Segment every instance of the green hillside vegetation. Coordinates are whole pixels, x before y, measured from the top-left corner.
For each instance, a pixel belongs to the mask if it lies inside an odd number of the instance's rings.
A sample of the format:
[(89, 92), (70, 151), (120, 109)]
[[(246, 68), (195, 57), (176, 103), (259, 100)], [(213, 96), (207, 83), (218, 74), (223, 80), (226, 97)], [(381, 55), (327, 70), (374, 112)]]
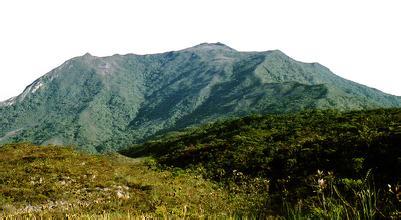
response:
[(177, 167), (203, 176), (214, 181), (233, 193), (246, 193), (248, 197), (261, 212), (278, 214), (291, 219), (309, 218), (324, 219), (356, 219), (401, 218), (401, 109), (388, 109), (386, 110), (354, 111), (345, 113), (333, 110), (317, 111), (309, 111), (293, 114), (257, 116), (251, 116), (220, 122), (169, 134), (156, 140), (121, 151), (121, 153), (132, 157), (151, 156), (163, 167)]
[(199, 176), (180, 170), (157, 170), (143, 158), (134, 160), (117, 154), (101, 155), (91, 155), (75, 151), (71, 148), (55, 146), (37, 146), (22, 143), (5, 145), (0, 148), (0, 218), (46, 218), (84, 218), (93, 217), (93, 219), (114, 217), (118, 219), (125, 219), (129, 217), (194, 217), (211, 216), (218, 217), (228, 216), (232, 213), (246, 213), (249, 208), (245, 200), (238, 195), (229, 195), (227, 191)]
[(18, 96), (0, 103), (0, 143), (28, 141), (38, 144), (75, 145), (88, 152), (107, 152), (114, 151), (135, 143), (142, 143), (156, 135), (225, 118), (243, 116), (251, 114), (282, 113), (295, 112), (307, 109), (330, 109), (349, 110), (396, 107), (401, 107), (401, 99), (347, 80), (337, 76), (325, 67), (317, 63), (303, 63), (292, 59), (279, 50), (260, 52), (240, 52), (220, 43), (209, 44), (205, 43), (184, 50), (148, 55), (115, 55), (107, 57), (96, 57), (89, 54), (71, 59), (38, 79), (30, 85)]

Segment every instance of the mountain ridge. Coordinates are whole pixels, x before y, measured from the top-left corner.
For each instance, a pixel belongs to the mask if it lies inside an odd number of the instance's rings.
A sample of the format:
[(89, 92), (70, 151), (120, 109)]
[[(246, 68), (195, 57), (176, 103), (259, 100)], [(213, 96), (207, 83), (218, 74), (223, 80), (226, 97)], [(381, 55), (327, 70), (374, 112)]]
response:
[(221, 43), (203, 43), (190, 48), (162, 53), (141, 55), (131, 54), (100, 57), (93, 56), (88, 53), (71, 59), (34, 81), (20, 95), (0, 103), (0, 141), (31, 141), (38, 144), (72, 144), (93, 152), (112, 151), (131, 143), (141, 142), (156, 134), (224, 118), (255, 114), (294, 112), (309, 109), (328, 109), (351, 110), (388, 107), (401, 107), (401, 98), (387, 94), (337, 76), (321, 64), (300, 62), (295, 60), (278, 50), (259, 52), (240, 52)]

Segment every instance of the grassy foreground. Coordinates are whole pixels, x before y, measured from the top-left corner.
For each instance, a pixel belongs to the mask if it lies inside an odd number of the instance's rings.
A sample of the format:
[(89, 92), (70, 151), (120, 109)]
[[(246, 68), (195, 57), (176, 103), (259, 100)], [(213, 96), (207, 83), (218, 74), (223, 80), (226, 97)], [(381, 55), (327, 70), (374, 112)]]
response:
[(120, 219), (132, 218), (172, 216), (179, 217), (228, 216), (235, 211), (237, 212), (246, 209), (238, 196), (236, 198), (231, 196), (223, 189), (205, 180), (199, 176), (188, 174), (181, 170), (154, 170), (145, 159), (130, 159), (117, 154), (101, 155), (90, 155), (74, 151), (73, 148), (49, 146), (35, 146), (28, 144), (9, 144), (0, 148), (0, 218), (27, 217), (31, 218), (35, 216), (39, 218), (48, 216), (57, 217)]

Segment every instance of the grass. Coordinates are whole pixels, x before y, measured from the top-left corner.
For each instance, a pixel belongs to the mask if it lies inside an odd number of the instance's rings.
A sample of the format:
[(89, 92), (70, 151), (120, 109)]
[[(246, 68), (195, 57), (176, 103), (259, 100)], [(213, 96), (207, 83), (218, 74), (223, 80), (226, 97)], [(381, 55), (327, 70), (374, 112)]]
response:
[(0, 147), (0, 217), (35, 217), (52, 216), (80, 218), (109, 218), (124, 219), (128, 216), (133, 216), (133, 218), (151, 216), (161, 217), (165, 216), (188, 217), (216, 216), (227, 217), (233, 213), (246, 209), (239, 203), (240, 199), (229, 194), (224, 189), (198, 176), (186, 172), (180, 169), (160, 170), (153, 167), (149, 159), (130, 159), (117, 154), (101, 155), (91, 155), (75, 151), (71, 148), (51, 146), (36, 146), (29, 144), (10, 144)]

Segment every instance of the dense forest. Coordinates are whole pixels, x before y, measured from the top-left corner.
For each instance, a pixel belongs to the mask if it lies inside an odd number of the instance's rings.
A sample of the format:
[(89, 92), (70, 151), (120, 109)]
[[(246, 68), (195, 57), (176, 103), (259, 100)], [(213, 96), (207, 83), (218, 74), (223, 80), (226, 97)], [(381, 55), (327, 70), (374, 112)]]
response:
[(297, 217), (328, 218), (360, 218), (364, 219), (387, 218), (401, 218), (401, 192), (400, 188), (401, 162), (401, 109), (381, 110), (342, 112), (329, 110), (325, 111), (307, 111), (295, 114), (279, 115), (252, 116), (220, 122), (169, 134), (156, 140), (121, 151), (121, 153), (133, 157), (152, 156), (161, 167), (177, 167), (197, 173), (224, 186), (232, 192), (247, 193), (254, 204), (255, 211), (259, 212)]

